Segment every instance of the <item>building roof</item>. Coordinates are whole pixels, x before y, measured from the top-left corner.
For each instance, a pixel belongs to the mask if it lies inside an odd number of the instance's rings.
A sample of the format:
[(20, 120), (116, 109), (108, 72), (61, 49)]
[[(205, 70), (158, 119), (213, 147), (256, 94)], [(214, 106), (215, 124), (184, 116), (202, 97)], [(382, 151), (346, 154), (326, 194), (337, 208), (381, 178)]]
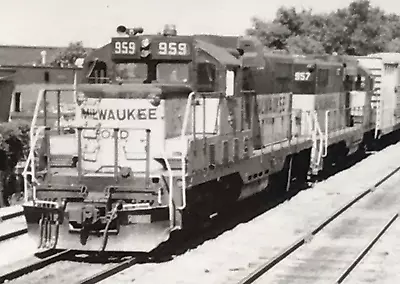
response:
[(46, 62), (50, 62), (54, 60), (57, 55), (67, 47), (60, 47), (38, 46), (29, 46), (7, 45), (0, 45), (0, 65), (16, 66), (17, 65), (31, 65), (40, 64), (42, 59), (41, 53), (44, 49), (47, 52), (46, 57)]

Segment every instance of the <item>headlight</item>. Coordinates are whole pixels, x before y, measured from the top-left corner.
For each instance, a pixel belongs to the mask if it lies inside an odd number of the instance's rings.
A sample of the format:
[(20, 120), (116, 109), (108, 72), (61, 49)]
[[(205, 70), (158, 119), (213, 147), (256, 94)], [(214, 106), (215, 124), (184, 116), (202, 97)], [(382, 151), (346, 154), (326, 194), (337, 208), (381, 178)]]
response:
[(161, 101), (161, 99), (159, 95), (150, 95), (149, 100), (150, 98), (150, 103), (154, 106), (156, 107), (160, 105)]

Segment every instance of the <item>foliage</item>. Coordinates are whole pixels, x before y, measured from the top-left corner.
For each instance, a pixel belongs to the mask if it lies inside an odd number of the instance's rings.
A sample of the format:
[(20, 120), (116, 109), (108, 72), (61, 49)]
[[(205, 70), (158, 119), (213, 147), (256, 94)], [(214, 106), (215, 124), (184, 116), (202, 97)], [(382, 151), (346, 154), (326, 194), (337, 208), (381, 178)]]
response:
[(54, 65), (62, 67), (73, 66), (75, 66), (75, 63), (78, 58), (82, 58), (86, 57), (87, 53), (87, 51), (84, 47), (82, 41), (77, 41), (79, 42), (71, 42), (63, 51), (59, 53), (51, 64)]
[(29, 134), (30, 126), (25, 122), (20, 122), (8, 122), (0, 124), (0, 171), (12, 170), (21, 159), (24, 155), (24, 151), (29, 147)]
[(288, 50), (293, 53), (304, 54), (313, 53), (320, 54), (336, 52), (340, 54), (359, 55), (364, 55), (379, 52), (400, 52), (400, 16), (393, 14), (388, 14), (377, 7), (372, 7), (369, 0), (356, 0), (349, 4), (349, 6), (330, 13), (314, 14), (312, 10), (305, 10), (297, 11), (292, 7), (283, 7), (279, 8), (273, 21), (263, 21), (257, 18), (252, 18), (252, 28), (247, 30), (247, 34), (257, 36), (264, 44), (267, 48)]

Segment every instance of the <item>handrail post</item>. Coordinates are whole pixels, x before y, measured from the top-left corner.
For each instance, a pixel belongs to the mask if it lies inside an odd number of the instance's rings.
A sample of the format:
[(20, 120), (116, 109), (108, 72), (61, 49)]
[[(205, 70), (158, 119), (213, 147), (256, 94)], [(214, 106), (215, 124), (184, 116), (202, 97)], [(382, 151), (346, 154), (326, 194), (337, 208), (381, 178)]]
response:
[(195, 102), (192, 102), (194, 100), (191, 100), (192, 115), (192, 130), (193, 140), (195, 140), (196, 136), (196, 106)]
[(115, 182), (118, 183), (118, 138), (119, 128), (115, 128), (112, 130), (114, 130), (113, 134), (114, 138), (114, 174)]
[(184, 209), (186, 206), (186, 157), (188, 149), (187, 142), (188, 141), (185, 141), (185, 137), (188, 120), (188, 118), (190, 110), (192, 98), (194, 97), (195, 93), (191, 92), (188, 97), (188, 101), (186, 106), (184, 119), (181, 134), (181, 138), (182, 142), (185, 142), (184, 148), (181, 157), (181, 166), (182, 186), (182, 206), (178, 207), (178, 209)]
[(47, 91), (45, 90), (43, 94), (43, 112), (44, 118), (43, 118), (44, 120), (43, 121), (44, 125), (43, 126), (47, 127)]
[(77, 164), (78, 176), (78, 180), (79, 184), (81, 182), (82, 172), (82, 132), (83, 128), (81, 127), (77, 127), (78, 133), (78, 159)]
[(61, 125), (60, 121), (61, 111), (61, 107), (60, 96), (61, 92), (59, 89), (57, 92), (57, 132), (59, 136), (61, 133)]
[(327, 155), (328, 140), (329, 134), (328, 130), (329, 126), (329, 116), (330, 110), (327, 110), (325, 114), (325, 134), (324, 140), (325, 144), (324, 147), (323, 157), (326, 157)]
[(47, 176), (50, 177), (51, 177), (51, 158), (50, 141), (50, 127), (46, 126), (45, 129), (45, 141), (46, 145), (47, 165)]
[(146, 189), (148, 189), (150, 184), (149, 180), (150, 172), (150, 136), (151, 130), (149, 129), (144, 130), (146, 131), (146, 161), (145, 178), (145, 185)]
[(204, 93), (202, 97), (203, 99), (203, 139), (205, 139), (206, 127), (206, 101)]
[(174, 196), (173, 181), (172, 170), (168, 160), (165, 156), (164, 154), (163, 157), (163, 158), (165, 162), (167, 169), (169, 177), (168, 176), (169, 184), (168, 182), (169, 192), (169, 200), (168, 202), (169, 210), (170, 228), (172, 229), (175, 225), (175, 215)]

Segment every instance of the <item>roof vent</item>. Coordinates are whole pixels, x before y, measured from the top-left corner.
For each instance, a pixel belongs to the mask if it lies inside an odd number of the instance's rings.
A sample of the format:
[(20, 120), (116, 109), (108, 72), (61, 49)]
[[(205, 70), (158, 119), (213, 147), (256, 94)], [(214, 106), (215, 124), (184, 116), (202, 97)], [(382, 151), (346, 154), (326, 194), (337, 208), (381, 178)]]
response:
[(46, 57), (47, 53), (46, 50), (42, 50), (40, 54), (41, 54), (41, 63), (42, 65), (46, 65)]

